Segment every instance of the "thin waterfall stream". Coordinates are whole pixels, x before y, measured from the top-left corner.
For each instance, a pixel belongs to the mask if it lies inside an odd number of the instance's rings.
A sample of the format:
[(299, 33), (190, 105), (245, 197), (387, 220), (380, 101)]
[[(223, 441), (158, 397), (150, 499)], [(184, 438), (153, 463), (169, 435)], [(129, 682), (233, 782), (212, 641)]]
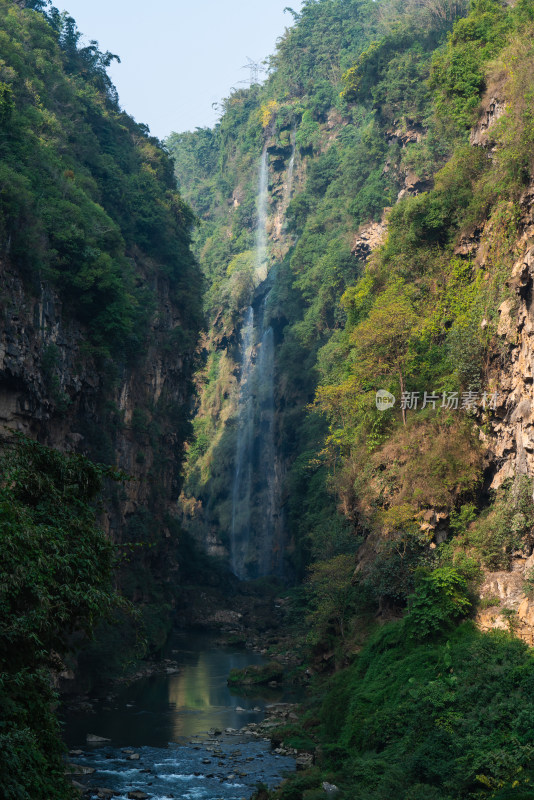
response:
[(286, 213), (291, 199), (293, 187), (295, 162), (296, 156), (296, 131), (294, 127), (291, 136), (291, 142), (292, 150), (288, 166), (286, 185), (284, 195), (283, 206), (284, 214)]
[(256, 371), (257, 387), (259, 452), (257, 480), (257, 492), (259, 499), (258, 540), (258, 572), (261, 577), (273, 573), (274, 565), (273, 540), (276, 509), (275, 465), (276, 461), (275, 438), (274, 366), (274, 330), (268, 323), (268, 306), (269, 293), (265, 298), (262, 309), (262, 319), (260, 333), (261, 339)]
[(254, 310), (250, 306), (246, 312), (241, 333), (241, 372), (238, 405), (238, 419), (232, 500), (232, 511), (230, 553), (230, 562), (233, 573), (240, 578), (246, 577), (245, 570), (251, 522), (252, 458), (254, 439), (254, 403), (253, 378)]
[(268, 270), (267, 225), (268, 213), (269, 188), (268, 183), (268, 156), (267, 143), (263, 149), (260, 163), (257, 200), (257, 218), (255, 243), (256, 267), (256, 275), (257, 283), (260, 283), (267, 278)]
[[(275, 352), (274, 331), (269, 322), (268, 258), (267, 231), (269, 194), (268, 150), (266, 144), (262, 152), (258, 176), (257, 215), (255, 245), (256, 301), (246, 310), (241, 331), (240, 372), (237, 419), (237, 428), (232, 496), (232, 510), (230, 540), (230, 562), (233, 573), (240, 579), (249, 579), (281, 572), (280, 554), (274, 547), (277, 504), (275, 426)], [(294, 151), (287, 181), (291, 184), (294, 159)]]

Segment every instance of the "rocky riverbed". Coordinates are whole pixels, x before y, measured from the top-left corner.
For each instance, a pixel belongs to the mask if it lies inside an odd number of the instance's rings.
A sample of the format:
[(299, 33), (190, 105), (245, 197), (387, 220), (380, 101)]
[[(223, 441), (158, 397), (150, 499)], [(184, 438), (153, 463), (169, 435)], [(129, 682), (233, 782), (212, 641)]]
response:
[(67, 768), (78, 770), (73, 780), (81, 795), (88, 800), (116, 797), (120, 800), (170, 800), (175, 797), (190, 800), (237, 800), (250, 797), (260, 783), (271, 787), (281, 782), (286, 774), (295, 771), (295, 758), (272, 749), (270, 741), (260, 730), (228, 730), (219, 734), (200, 736), (187, 742), (169, 744), (166, 748), (141, 747), (116, 749), (107, 744), (87, 747), (70, 755), (76, 766)]
[(115, 689), (113, 694), (92, 704), (92, 713), (77, 708), (66, 716), (65, 738), (70, 748), (67, 769), (79, 791), (87, 799), (116, 797), (125, 800), (185, 798), (189, 800), (238, 800), (251, 797), (259, 784), (274, 786), (282, 781), (286, 773), (295, 771), (303, 755), (271, 744), (270, 734), (275, 727), (294, 718), (295, 708), (283, 686), (228, 687), (229, 671), (242, 669), (254, 662), (260, 667), (266, 660), (261, 655), (230, 647), (220, 647), (213, 636), (192, 636), (188, 634), (178, 637), (170, 650), (172, 657), (157, 675), (139, 676), (139, 680)]

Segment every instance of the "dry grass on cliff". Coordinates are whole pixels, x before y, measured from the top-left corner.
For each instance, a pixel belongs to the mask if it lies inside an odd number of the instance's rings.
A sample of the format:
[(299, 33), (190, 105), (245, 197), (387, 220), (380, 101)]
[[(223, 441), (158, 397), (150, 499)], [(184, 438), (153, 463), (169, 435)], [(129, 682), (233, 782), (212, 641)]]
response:
[(426, 509), (435, 509), (450, 512), (461, 498), (473, 493), (481, 480), (483, 451), (471, 423), (458, 412), (458, 419), (436, 417), (422, 420), (414, 415), (405, 427), (399, 429), (365, 464), (364, 460), (354, 479), (355, 496), (359, 514), (374, 528), (377, 524), (385, 531), (415, 524), (420, 513)]

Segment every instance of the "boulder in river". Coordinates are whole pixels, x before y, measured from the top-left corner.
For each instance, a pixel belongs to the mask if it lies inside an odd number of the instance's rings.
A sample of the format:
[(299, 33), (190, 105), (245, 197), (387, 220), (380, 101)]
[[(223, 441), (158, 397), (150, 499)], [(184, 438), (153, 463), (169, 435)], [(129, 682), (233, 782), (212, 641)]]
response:
[(149, 800), (149, 795), (142, 791), (136, 790), (129, 792), (128, 795), (129, 800)]
[(66, 764), (66, 774), (71, 775), (76, 775), (80, 776), (93, 774), (96, 770), (91, 767), (83, 765), (79, 765), (71, 763)]
[(87, 734), (86, 739), (87, 743), (101, 743), (108, 742), (111, 740), (110, 739), (92, 734)]

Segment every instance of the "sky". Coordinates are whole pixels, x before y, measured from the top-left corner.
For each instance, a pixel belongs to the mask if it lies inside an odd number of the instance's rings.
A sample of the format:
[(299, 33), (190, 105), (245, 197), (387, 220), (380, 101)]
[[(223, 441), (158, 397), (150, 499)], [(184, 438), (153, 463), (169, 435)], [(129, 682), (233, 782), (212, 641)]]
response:
[(282, 10), (289, 5), (296, 11), (300, 10), (301, 0), (141, 0), (54, 0), (53, 4), (61, 10), (66, 10), (74, 17), (86, 43), (92, 39), (98, 40), (101, 51), (110, 51), (121, 57), (121, 64), (113, 63), (109, 73), (118, 90), (121, 106), (139, 122), (148, 124), (153, 135), (163, 138), (173, 131), (180, 132), (214, 124), (217, 120), (217, 109), (212, 107), (250, 77), (250, 71), (242, 68), (249, 59), (259, 63), (274, 51), (276, 40), (293, 21), (291, 14)]

